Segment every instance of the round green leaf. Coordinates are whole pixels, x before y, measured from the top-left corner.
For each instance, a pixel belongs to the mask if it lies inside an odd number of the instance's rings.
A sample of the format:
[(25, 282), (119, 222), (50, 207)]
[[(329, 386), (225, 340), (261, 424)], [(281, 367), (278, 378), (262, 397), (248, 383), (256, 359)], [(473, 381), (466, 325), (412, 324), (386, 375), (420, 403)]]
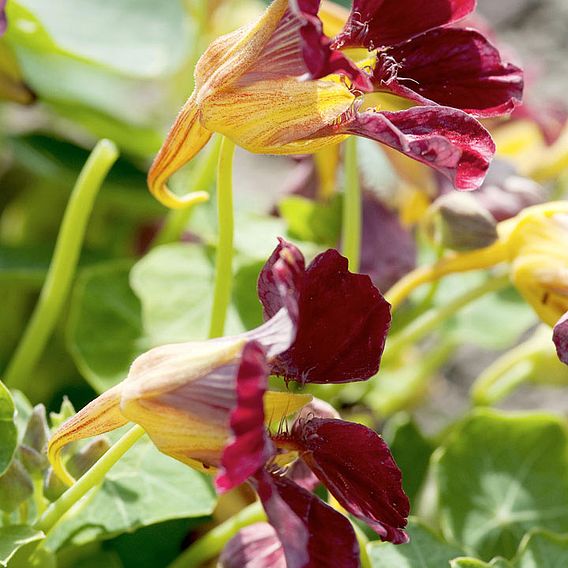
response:
[(535, 526), (568, 532), (568, 448), (566, 427), (563, 421), (547, 414), (507, 414), (486, 410), (475, 412), (458, 425), (438, 453), (434, 463), (434, 475), (438, 491), (441, 522), (447, 539), (460, 543), (486, 561), (496, 556), (513, 557), (524, 534)]
[(14, 421), (15, 415), (15, 407), (13, 399), (10, 393), (3, 383), (0, 381), (0, 476), (4, 474), (10, 465), (12, 461), (18, 442), (18, 432)]
[(462, 550), (443, 541), (431, 531), (417, 521), (411, 519), (408, 528), (410, 539), (409, 543), (401, 545), (395, 545), (391, 543), (375, 541), (368, 545), (368, 551), (373, 568), (441, 568), (449, 565), (450, 560), (463, 554)]

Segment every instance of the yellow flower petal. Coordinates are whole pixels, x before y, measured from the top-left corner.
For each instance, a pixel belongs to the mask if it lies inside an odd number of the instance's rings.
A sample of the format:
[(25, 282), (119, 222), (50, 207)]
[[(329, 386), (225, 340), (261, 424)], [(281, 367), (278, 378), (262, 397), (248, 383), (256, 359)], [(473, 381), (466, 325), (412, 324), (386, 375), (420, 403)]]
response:
[(168, 179), (177, 171), (187, 163), (203, 148), (213, 134), (202, 126), (199, 119), (199, 111), (194, 99), (190, 97), (179, 114), (151, 167), (148, 174), (148, 182), (149, 188), (154, 197), (164, 205), (171, 208), (185, 208), (201, 202), (207, 201), (209, 197), (208, 193), (204, 191), (196, 191), (183, 196), (178, 196), (171, 192), (166, 184)]
[(304, 406), (312, 401), (313, 396), (309, 394), (295, 394), (286, 392), (272, 391), (266, 391), (264, 398), (264, 402), (265, 418), (267, 423), (278, 423), (286, 417), (301, 410)]
[(61, 480), (70, 485), (74, 482), (74, 479), (70, 476), (61, 460), (61, 452), (64, 446), (75, 441), (103, 434), (127, 424), (128, 420), (121, 414), (119, 405), (122, 388), (121, 383), (101, 395), (86, 406), (74, 416), (61, 425), (49, 442), (48, 449), (48, 458), (56, 474)]

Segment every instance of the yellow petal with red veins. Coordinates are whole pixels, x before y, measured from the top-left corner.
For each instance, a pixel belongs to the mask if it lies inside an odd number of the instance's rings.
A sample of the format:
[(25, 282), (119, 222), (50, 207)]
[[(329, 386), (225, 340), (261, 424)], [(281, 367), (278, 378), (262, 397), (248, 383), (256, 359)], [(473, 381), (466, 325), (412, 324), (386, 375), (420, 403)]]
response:
[(292, 78), (260, 81), (237, 88), (229, 88), (213, 94), (202, 102), (202, 122), (209, 129), (223, 134), (240, 146), (254, 153), (285, 154), (296, 153), (310, 153), (347, 138), (343, 135), (311, 139), (310, 136), (315, 134), (321, 129), (336, 122), (343, 113), (350, 109), (355, 100), (354, 95), (342, 83), (328, 80), (310, 81), (302, 81)]
[(64, 446), (75, 441), (100, 435), (125, 425), (129, 422), (122, 414), (119, 406), (122, 389), (122, 384), (119, 384), (98, 397), (61, 425), (49, 441), (48, 450), (48, 458), (57, 476), (64, 482), (71, 485), (74, 481), (65, 468), (61, 458), (61, 452)]

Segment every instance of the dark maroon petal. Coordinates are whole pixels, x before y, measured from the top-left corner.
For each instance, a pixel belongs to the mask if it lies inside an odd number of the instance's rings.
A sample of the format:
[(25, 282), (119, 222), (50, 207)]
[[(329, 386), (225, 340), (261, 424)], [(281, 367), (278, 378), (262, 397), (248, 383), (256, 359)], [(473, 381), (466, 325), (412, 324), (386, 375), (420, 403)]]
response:
[(377, 112), (369, 111), (355, 114), (336, 130), (366, 137), (380, 142), (439, 171), (449, 178), (457, 189), (466, 190), (475, 189), (481, 185), (495, 151), (495, 145), (488, 131), (474, 118), (460, 110), (439, 106), (424, 106), (397, 112)]
[(290, 10), (300, 22), (300, 33), (302, 40), (302, 54), (311, 79), (317, 79), (332, 74), (342, 74), (349, 78), (356, 88), (366, 91), (372, 90), (372, 84), (368, 75), (354, 64), (348, 57), (331, 48), (331, 41), (323, 32), (322, 22), (317, 15), (319, 8), (320, 0), (290, 0)]
[(553, 338), (560, 361), (568, 365), (568, 311), (557, 323), (554, 328)]
[(496, 116), (512, 111), (521, 100), (523, 88), (523, 72), (515, 65), (503, 63), (498, 50), (478, 31), (467, 29), (448, 28), (433, 30), (402, 44), (379, 53), (373, 76), (374, 85), (425, 105), (433, 103), (461, 109), (475, 116), (482, 117)]
[(300, 487), (285, 477), (278, 477), (263, 471), (255, 476), (257, 490), (269, 520), (283, 545), (288, 568), (356, 568), (360, 566), (358, 545), (353, 528), (348, 519), (327, 505), (316, 496)]
[(232, 411), (230, 417), (230, 426), (233, 433), (233, 439), (224, 450), (221, 460), (221, 469), (215, 481), (217, 489), (221, 491), (226, 491), (242, 483), (264, 465), (273, 454), (274, 448), (267, 434), (264, 422), (264, 415), (263, 398), (267, 386), (268, 370), (264, 351), (258, 343), (250, 342), (244, 348), (240, 365), (238, 370), (236, 382), (237, 399), (236, 406)]
[(429, 30), (452, 23), (463, 18), (475, 9), (475, 0), (354, 0), (351, 13), (344, 29), (333, 42), (335, 47), (365, 47), (371, 50), (400, 43)]
[(298, 305), (305, 272), (305, 260), (299, 249), (280, 237), (276, 248), (261, 270), (257, 286), (258, 295), (263, 307), (264, 319), (272, 318), (282, 308), (286, 308), (294, 321), (298, 320)]
[(362, 239), (360, 272), (369, 275), (377, 287), (381, 290), (388, 290), (394, 283), (416, 267), (416, 244), (411, 232), (403, 227), (396, 212), (389, 210), (372, 192), (364, 192), (363, 196), (362, 221)]
[(367, 275), (355, 274), (348, 271), (348, 261), (335, 250), (331, 249), (316, 257), (306, 271), (299, 299), (299, 315), (296, 338), (290, 349), (277, 357), (273, 364), (273, 372), (282, 376), (287, 380), (294, 380), (302, 383), (339, 383), (366, 380), (378, 371), (386, 337), (391, 321), (390, 306)]
[(287, 568), (282, 544), (278, 538), (274, 529), (269, 523), (261, 522), (243, 528), (228, 542), (219, 558), (219, 568)]
[(291, 436), (301, 448), (300, 453), (301, 457), (345, 509), (369, 525), (383, 539), (397, 544), (406, 542), (408, 538), (403, 529), (406, 525), (409, 512), (409, 501), (402, 488), (400, 471), (393, 459), (388, 447), (378, 434), (365, 426), (340, 420), (315, 418), (309, 421), (296, 423)]

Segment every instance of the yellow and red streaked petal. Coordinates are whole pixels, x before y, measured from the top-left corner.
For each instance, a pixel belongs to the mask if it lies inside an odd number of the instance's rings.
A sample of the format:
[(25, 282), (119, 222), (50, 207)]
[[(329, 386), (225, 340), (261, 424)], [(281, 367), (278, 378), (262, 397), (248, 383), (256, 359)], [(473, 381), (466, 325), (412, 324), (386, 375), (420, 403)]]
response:
[(120, 400), (123, 384), (119, 384), (98, 397), (61, 425), (51, 438), (48, 445), (48, 458), (56, 474), (61, 480), (70, 485), (75, 481), (66, 470), (61, 460), (61, 450), (69, 443), (109, 432), (127, 424), (129, 420), (120, 412)]
[(383, 47), (390, 46), (403, 42), (429, 30), (461, 20), (475, 9), (475, 0), (431, 0), (427, 2), (423, 0), (354, 0), (350, 16), (345, 28), (337, 37), (334, 42), (335, 47), (365, 47), (372, 50)]
[(512, 111), (520, 102), (523, 90), (523, 72), (517, 66), (503, 62), (498, 50), (477, 30), (454, 28), (443, 28), (427, 32), (407, 42), (390, 48), (378, 54), (372, 78), (375, 85), (418, 103), (428, 105), (433, 103), (464, 110), (468, 113), (478, 117), (496, 116)]
[(408, 499), (402, 488), (402, 476), (386, 444), (376, 432), (362, 425), (336, 419), (315, 418), (305, 422), (297, 421), (290, 437), (298, 444), (301, 457), (342, 506), (352, 514), (366, 523), (384, 540), (397, 544), (407, 542), (408, 538), (404, 530), (410, 508)]
[(338, 118), (349, 109), (356, 97), (340, 82), (326, 80), (310, 81), (299, 81), (294, 78), (282, 78), (278, 79), (257, 81), (249, 85), (227, 89), (210, 95), (203, 103), (201, 110), (202, 123), (207, 129), (223, 134), (240, 146), (254, 153), (289, 154), (287, 153), (311, 152), (342, 139), (341, 133), (333, 134), (326, 140), (316, 140), (312, 135), (324, 127), (333, 125)]
[(568, 366), (568, 312), (566, 312), (554, 326), (553, 336), (553, 340), (556, 347), (557, 353), (560, 360)]
[(323, 502), (314, 494), (302, 488), (288, 478), (274, 475), (262, 469), (255, 477), (255, 486), (270, 523), (274, 528), (283, 547), (288, 568), (302, 568), (308, 566), (316, 566), (320, 568), (356, 568), (360, 566), (358, 545), (354, 530), (348, 519)]
[(193, 94), (183, 106), (159, 152), (155, 158), (148, 174), (148, 186), (154, 197), (164, 205), (171, 208), (184, 208), (208, 200), (208, 192), (198, 190), (182, 196), (178, 196), (171, 192), (167, 185), (168, 179), (192, 159), (205, 145), (213, 134), (201, 125), (199, 114), (199, 110)]
[[(382, 143), (402, 153), (437, 170), (450, 179), (456, 188), (462, 190), (476, 189), (482, 184), (496, 148), (490, 134), (475, 118), (460, 110), (448, 107), (436, 106), (423, 106), (397, 112), (355, 112), (332, 131), (359, 135)], [(320, 135), (327, 136), (331, 130), (324, 130)]]

